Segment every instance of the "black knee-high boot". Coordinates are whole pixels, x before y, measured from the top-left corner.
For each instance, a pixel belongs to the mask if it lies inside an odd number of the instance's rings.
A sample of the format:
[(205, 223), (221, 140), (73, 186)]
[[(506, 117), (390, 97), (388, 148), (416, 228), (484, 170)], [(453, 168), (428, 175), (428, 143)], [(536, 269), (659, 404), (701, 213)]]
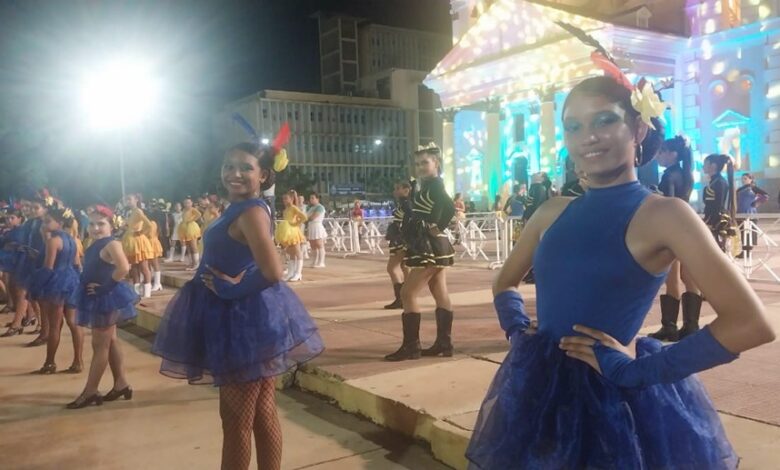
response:
[(660, 302), (662, 318), (662, 327), (656, 332), (649, 335), (651, 337), (663, 341), (677, 341), (678, 337), (678, 331), (677, 322), (679, 314), (680, 300), (677, 299), (669, 295), (660, 295)]
[(453, 318), (453, 312), (442, 308), (437, 308), (435, 312), (437, 327), (437, 336), (433, 346), (422, 351), (422, 356), (438, 356), (451, 357), (453, 354), (453, 347), (451, 339), (451, 333)]
[(681, 301), (682, 307), (683, 325), (679, 332), (679, 339), (681, 340), (687, 336), (699, 330), (699, 320), (701, 307), (703, 299), (700, 295), (688, 292), (682, 294)]
[(411, 312), (402, 314), (403, 342), (400, 348), (394, 353), (385, 356), (386, 361), (401, 361), (411, 359), (420, 359), (421, 347), (419, 339), (419, 330), (421, 317), (420, 313)]
[(401, 283), (394, 283), (393, 286), (395, 298), (393, 302), (389, 304), (384, 306), (384, 309), (399, 309), (403, 308), (403, 305), (401, 295), (401, 291), (403, 284)]

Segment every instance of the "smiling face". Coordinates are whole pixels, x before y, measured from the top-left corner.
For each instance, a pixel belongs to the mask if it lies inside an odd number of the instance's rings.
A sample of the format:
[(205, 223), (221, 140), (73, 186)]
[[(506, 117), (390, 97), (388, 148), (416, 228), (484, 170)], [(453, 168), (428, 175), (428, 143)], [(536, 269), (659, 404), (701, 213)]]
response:
[(107, 237), (111, 235), (112, 231), (111, 223), (106, 216), (97, 212), (94, 212), (89, 215), (89, 223), (88, 230), (91, 238), (95, 240)]
[(433, 178), (439, 175), (440, 171), (438, 158), (434, 155), (429, 153), (421, 153), (415, 155), (414, 162), (415, 160), (415, 172), (418, 178), (425, 179)]
[(189, 209), (193, 207), (193, 203), (191, 199), (187, 198), (188, 199), (183, 200), (183, 208), (185, 209)]
[(313, 194), (312, 193), (309, 197), (309, 203), (312, 205), (317, 205), (321, 202), (320, 201), (317, 195)]
[(230, 200), (237, 200), (246, 199), (259, 196), (261, 184), (267, 179), (267, 173), (261, 169), (257, 158), (249, 153), (237, 149), (233, 149), (224, 159), (222, 169), (222, 180), (223, 186), (227, 189)]
[(568, 100), (563, 119), (566, 146), (577, 168), (587, 174), (592, 186), (607, 185), (619, 178), (633, 178), (637, 143), (643, 140), (647, 132), (647, 126), (636, 119), (633, 123), (626, 122), (634, 119), (627, 118), (625, 110), (618, 103), (612, 102), (604, 96), (579, 93)]

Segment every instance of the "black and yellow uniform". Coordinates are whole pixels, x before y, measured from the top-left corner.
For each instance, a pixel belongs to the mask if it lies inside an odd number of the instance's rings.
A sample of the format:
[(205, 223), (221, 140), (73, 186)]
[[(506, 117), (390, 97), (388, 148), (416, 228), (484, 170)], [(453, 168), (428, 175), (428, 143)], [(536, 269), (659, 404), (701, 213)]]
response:
[(582, 188), (578, 179), (576, 179), (567, 183), (562, 187), (561, 192), (561, 196), (568, 197), (577, 197), (582, 196), (585, 192), (584, 188)]
[(728, 182), (719, 174), (714, 174), (703, 191), (704, 209), (704, 222), (709, 228), (721, 248), (725, 250), (725, 242), (728, 237), (734, 235), (731, 218), (728, 213), (727, 207), (729, 188)]
[(403, 224), (407, 213), (411, 213), (409, 198), (400, 198), (392, 214), (393, 220), (388, 227), (385, 238), (389, 243), (390, 255), (395, 254), (406, 249), (406, 246), (403, 237)]
[(445, 190), (443, 181), (439, 176), (421, 182), (421, 186), (413, 195), (411, 199), (411, 214), (406, 214), (406, 219), (403, 224), (403, 238), (406, 245), (405, 264), (410, 267), (422, 267), (433, 266), (442, 267), (451, 266), (454, 262), (454, 250), (444, 230), (447, 228), (455, 213), (453, 201)]

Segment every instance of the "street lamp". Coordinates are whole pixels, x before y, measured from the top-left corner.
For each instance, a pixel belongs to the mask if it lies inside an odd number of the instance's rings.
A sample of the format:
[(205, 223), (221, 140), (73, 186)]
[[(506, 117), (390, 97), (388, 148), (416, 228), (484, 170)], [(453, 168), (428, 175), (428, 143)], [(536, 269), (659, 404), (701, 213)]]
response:
[(158, 84), (151, 72), (149, 65), (141, 61), (130, 59), (110, 61), (101, 67), (93, 68), (83, 81), (80, 94), (81, 104), (89, 126), (96, 130), (114, 131), (119, 134), (120, 158), (120, 172), (122, 197), (124, 201), (126, 192), (124, 170), (124, 153), (122, 132), (139, 124), (150, 115), (156, 102), (159, 89)]

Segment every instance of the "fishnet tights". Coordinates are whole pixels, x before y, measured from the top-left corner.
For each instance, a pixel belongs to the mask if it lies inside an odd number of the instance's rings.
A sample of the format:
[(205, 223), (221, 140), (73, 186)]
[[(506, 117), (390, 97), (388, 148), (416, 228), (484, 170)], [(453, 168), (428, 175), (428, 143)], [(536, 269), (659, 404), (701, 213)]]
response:
[(255, 382), (220, 386), (220, 412), (223, 430), (222, 470), (247, 470), (251, 460), (251, 439), (254, 432), (256, 444), (258, 470), (277, 470), (281, 469), (282, 443), (282, 435), (275, 402), (275, 379), (269, 378)]

